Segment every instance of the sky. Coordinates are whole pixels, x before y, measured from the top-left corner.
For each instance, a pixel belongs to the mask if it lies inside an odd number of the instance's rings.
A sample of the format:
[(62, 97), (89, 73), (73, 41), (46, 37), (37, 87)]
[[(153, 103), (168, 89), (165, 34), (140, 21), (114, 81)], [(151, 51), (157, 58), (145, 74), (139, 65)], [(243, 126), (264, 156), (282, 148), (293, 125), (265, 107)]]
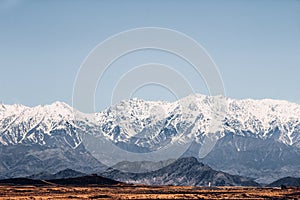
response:
[[(0, 101), (5, 104), (19, 103), (29, 106), (35, 106), (41, 104), (49, 104), (55, 101), (62, 101), (72, 105), (72, 93), (77, 74), (84, 60), (97, 45), (113, 35), (132, 29), (146, 27), (160, 27), (175, 30), (187, 35), (202, 45), (216, 64), (223, 81), (227, 97), (239, 99), (248, 98), (258, 99), (269, 98), (286, 100), (300, 104), (300, 0), (281, 1), (277, 0), (258, 0), (248, 1), (244, 0), (212, 1), (191, 0), (187, 1), (171, 0), (160, 1), (130, 0), (115, 1), (53, 0), (0, 0)], [(177, 70), (186, 80), (190, 81), (196, 93), (208, 94), (207, 87), (201, 77), (195, 75), (190, 65), (179, 58), (169, 53), (155, 50), (145, 50), (129, 54), (114, 62), (100, 81), (95, 94), (95, 106), (98, 111), (110, 105), (111, 95), (122, 75), (137, 66), (146, 63), (160, 63), (168, 65)], [(158, 84), (150, 84), (133, 91), (129, 98), (137, 97), (149, 100), (163, 100), (172, 101), (178, 98), (169, 89)]]

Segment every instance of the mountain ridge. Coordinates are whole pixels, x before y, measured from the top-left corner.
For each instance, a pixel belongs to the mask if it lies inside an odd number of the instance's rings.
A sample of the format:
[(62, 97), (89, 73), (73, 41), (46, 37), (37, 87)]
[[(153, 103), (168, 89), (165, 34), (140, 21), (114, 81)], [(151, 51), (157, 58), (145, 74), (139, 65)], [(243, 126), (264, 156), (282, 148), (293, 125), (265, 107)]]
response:
[(109, 178), (123, 182), (138, 184), (161, 185), (181, 185), (204, 186), (259, 186), (259, 184), (249, 178), (240, 176), (232, 175), (219, 171), (214, 170), (209, 166), (199, 162), (196, 158), (192, 157), (184, 157), (178, 159), (172, 163), (162, 168), (155, 171), (142, 173), (130, 173), (122, 172), (116, 169), (112, 168), (107, 169), (102, 175)]
[[(67, 121), (71, 126), (76, 127), (78, 123), (73, 121), (79, 120), (79, 122), (95, 128), (95, 133), (99, 132), (103, 132), (105, 137), (118, 141), (122, 138), (128, 139), (145, 129), (145, 121), (151, 119), (152, 123), (146, 125), (152, 125), (161, 120), (165, 117), (171, 116), (177, 111), (179, 112), (185, 109), (188, 111), (192, 110), (188, 106), (202, 107), (196, 109), (209, 119), (210, 110), (206, 108), (210, 102), (213, 102), (215, 98), (221, 98), (221, 103), (226, 103), (225, 107), (228, 107), (225, 116), (230, 118), (228, 123), (234, 121), (233, 111), (237, 112), (239, 116), (235, 116), (241, 121), (242, 128), (251, 130), (255, 132), (261, 137), (267, 137), (261, 132), (266, 132), (273, 121), (284, 124), (293, 123), (292, 127), (300, 124), (300, 105), (282, 100), (273, 100), (269, 99), (257, 100), (248, 99), (244, 100), (235, 100), (218, 96), (211, 97), (202, 95), (191, 95), (175, 102), (157, 101), (146, 101), (139, 99), (124, 100), (119, 103), (100, 112), (92, 114), (87, 114), (80, 112), (63, 102), (55, 102), (49, 105), (29, 107), (18, 104), (14, 105), (6, 105), (2, 104), (2, 109), (0, 109), (0, 122), (2, 126), (0, 130), (1, 135), (0, 140), (1, 144), (11, 144), (22, 143), (22, 141), (29, 137), (28, 132), (35, 126), (39, 126), (39, 122), (45, 122), (43, 125), (45, 129), (43, 131), (48, 134), (55, 127), (51, 126), (51, 122), (66, 126), (63, 122)], [(124, 113), (128, 112), (128, 108), (137, 120), (138, 126), (135, 127), (125, 126), (120, 129), (126, 132), (117, 138), (113, 138), (110, 133), (103, 130), (113, 118), (121, 118), (113, 111), (123, 109), (122, 116), (126, 116)], [(3, 135), (7, 129), (15, 124), (29, 121), (35, 117), (35, 123), (28, 124), (28, 129), (21, 133), (19, 138), (3, 138)], [(292, 145), (300, 142), (300, 137), (295, 139), (292, 130), (288, 130), (289, 134), (283, 135), (281, 139), (285, 144)], [(75, 139), (70, 146), (76, 147), (80, 142), (78, 136), (73, 136)], [(40, 142), (37, 137), (31, 136), (36, 143)], [(251, 109), (250, 113), (244, 113), (240, 110), (247, 110)], [(128, 117), (128, 122), (132, 122), (132, 118)], [(200, 131), (208, 131), (205, 127)], [(166, 116), (162, 116), (156, 117), (165, 113)], [(223, 123), (223, 129), (228, 128), (224, 125)], [(139, 110), (139, 112), (135, 112), (132, 110)], [(232, 126), (237, 124), (229, 124)], [(117, 126), (113, 126), (112, 129)]]
[[(167, 145), (180, 144), (186, 144), (192, 141), (194, 146), (190, 148), (189, 155), (200, 158), (200, 152), (205, 146), (205, 138), (212, 136), (215, 140), (216, 144), (211, 145), (211, 149), (203, 155), (203, 162), (226, 172), (232, 172), (236, 174), (249, 176), (247, 170), (252, 172), (257, 179), (264, 175), (270, 178), (261, 181), (270, 182), (278, 178), (278, 170), (284, 169), (280, 175), (291, 176), (299, 170), (300, 166), (295, 161), (300, 155), (300, 105), (286, 101), (265, 99), (261, 100), (236, 100), (220, 96), (209, 96), (194, 94), (174, 102), (158, 101), (146, 101), (139, 99), (124, 100), (100, 112), (89, 114), (82, 113), (62, 102), (55, 102), (51, 105), (37, 106), (32, 108), (20, 105), (0, 105), (0, 147), (22, 145), (37, 145), (46, 148), (50, 153), (52, 148), (61, 149), (68, 147), (64, 154), (83, 147), (85, 152), (94, 152), (81, 137), (87, 134), (95, 141), (100, 138), (111, 142), (125, 151), (136, 153), (154, 152)], [(218, 151), (222, 153), (224, 162), (229, 164), (225, 166), (214, 165), (219, 161), (211, 155)], [(251, 163), (259, 166), (259, 161), (268, 160), (277, 163), (275, 168), (266, 164), (260, 169), (256, 166), (248, 165), (245, 163)], [(38, 160), (38, 152), (32, 154), (27, 150), (29, 159)], [(2, 164), (3, 171), (10, 171), (13, 167), (8, 164)], [(92, 154), (97, 160), (105, 163), (105, 158)], [(282, 155), (291, 155), (286, 162), (282, 162)], [(248, 155), (244, 159), (236, 159), (232, 162), (233, 155), (238, 158), (242, 158), (241, 155)], [(4, 155), (0, 155), (1, 159), (9, 159)], [(181, 155), (173, 155), (170, 159), (176, 158)], [(70, 153), (75, 156), (72, 160), (76, 159), (76, 154)], [(66, 156), (61, 157), (65, 159), (70, 159)], [(82, 170), (79, 166), (76, 170)], [(236, 137), (230, 138), (231, 134)], [(227, 151), (235, 154), (228, 154)], [(125, 159), (121, 155), (120, 159)], [(249, 166), (254, 167), (249, 170)]]

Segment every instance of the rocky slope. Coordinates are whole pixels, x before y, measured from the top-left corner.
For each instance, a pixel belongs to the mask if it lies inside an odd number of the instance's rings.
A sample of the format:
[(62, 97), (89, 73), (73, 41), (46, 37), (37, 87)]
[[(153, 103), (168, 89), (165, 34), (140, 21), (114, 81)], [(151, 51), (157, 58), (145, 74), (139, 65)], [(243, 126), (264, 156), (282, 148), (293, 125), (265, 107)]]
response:
[(144, 173), (130, 173), (122, 172), (118, 170), (111, 168), (106, 171), (102, 175), (109, 178), (123, 182), (143, 184), (156, 185), (182, 185), (205, 186), (258, 186), (258, 184), (251, 179), (239, 176), (231, 175), (220, 171), (216, 171), (204, 164), (197, 161), (197, 159), (192, 157), (187, 158), (181, 158), (167, 166), (155, 171)]
[[(300, 169), (299, 159), (300, 139), (300, 105), (283, 101), (264, 99), (266, 100), (236, 100), (218, 96), (191, 95), (175, 102), (154, 102), (137, 99), (125, 100), (98, 113), (86, 114), (77, 111), (64, 103), (58, 102), (48, 105), (30, 108), (22, 105), (0, 105), (0, 168), (2, 177), (12, 177), (35, 174), (49, 169), (51, 174), (74, 165), (76, 170), (88, 172), (97, 167), (103, 168), (103, 163), (110, 159), (118, 162), (127, 159), (122, 155), (114, 157), (103, 149), (98, 141), (109, 141), (128, 153), (140, 153), (140, 157), (146, 159), (144, 153), (156, 152), (167, 146), (192, 144), (186, 151), (182, 152), (171, 151), (164, 159), (175, 159), (183, 155), (197, 157), (204, 163), (208, 164), (216, 169), (244, 176), (251, 176), (262, 182), (269, 182), (285, 176), (294, 176)], [(90, 141), (95, 142), (94, 146), (101, 147), (95, 150), (91, 148)], [(86, 141), (82, 138), (87, 135), (93, 139)], [(163, 159), (157, 157), (158, 161)]]
[(285, 177), (283, 178), (273, 182), (266, 186), (271, 187), (278, 187), (285, 186), (300, 187), (300, 178), (289, 177)]

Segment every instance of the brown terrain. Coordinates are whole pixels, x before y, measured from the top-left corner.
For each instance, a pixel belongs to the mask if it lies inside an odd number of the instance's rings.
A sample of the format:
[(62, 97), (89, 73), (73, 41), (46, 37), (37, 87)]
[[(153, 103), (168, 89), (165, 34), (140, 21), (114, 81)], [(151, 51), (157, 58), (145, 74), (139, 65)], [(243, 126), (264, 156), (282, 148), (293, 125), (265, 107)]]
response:
[(300, 188), (267, 188), (245, 187), (210, 187), (176, 186), (151, 186), (133, 185), (115, 184), (117, 185), (103, 186), (96, 185), (84, 186), (69, 186), (47, 185), (22, 185), (18, 186), (4, 185), (0, 186), (0, 199), (300, 199)]

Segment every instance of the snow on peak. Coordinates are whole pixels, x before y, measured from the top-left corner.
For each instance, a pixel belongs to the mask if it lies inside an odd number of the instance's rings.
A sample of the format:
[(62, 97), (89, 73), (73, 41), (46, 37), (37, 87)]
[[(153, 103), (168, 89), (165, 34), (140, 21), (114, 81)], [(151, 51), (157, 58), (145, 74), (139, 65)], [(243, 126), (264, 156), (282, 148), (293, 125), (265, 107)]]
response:
[(36, 139), (38, 136), (33, 135), (32, 131), (48, 134), (54, 130), (68, 130), (70, 135), (80, 132), (88, 132), (94, 134), (103, 134), (115, 142), (128, 141), (133, 137), (141, 134), (146, 135), (153, 141), (157, 141), (168, 139), (172, 140), (182, 134), (195, 134), (201, 138), (201, 134), (213, 132), (230, 132), (238, 134), (251, 133), (259, 137), (264, 138), (272, 137), (286, 144), (292, 145), (300, 140), (300, 105), (283, 101), (267, 99), (259, 100), (246, 99), (242, 100), (236, 100), (220, 96), (209, 96), (198, 94), (193, 94), (173, 102), (159, 101), (147, 101), (135, 98), (128, 100), (124, 100), (98, 113), (92, 114), (85, 114), (77, 111), (63, 102), (55, 102), (49, 105), (41, 105), (32, 108), (20, 105), (0, 105), (0, 135), (1, 143), (16, 143), (24, 140), (29, 136)]
[[(251, 133), (261, 138), (274, 137), (278, 140), (286, 144), (293, 144), (300, 140), (299, 134), (300, 128), (300, 106), (296, 104), (285, 101), (273, 100), (269, 99), (257, 100), (248, 99), (242, 100), (238, 100), (227, 98), (223, 96), (208, 96), (197, 94), (193, 94), (174, 102), (156, 101), (146, 101), (138, 99), (125, 100), (97, 114), (98, 124), (106, 129), (103, 131), (112, 139), (119, 141), (130, 138), (142, 132), (151, 132), (154, 137), (162, 137), (160, 132), (165, 128), (172, 130), (172, 132), (180, 133), (189, 131), (198, 134), (213, 132), (230, 132), (240, 134)], [(113, 133), (117, 127), (118, 131), (118, 137)]]

